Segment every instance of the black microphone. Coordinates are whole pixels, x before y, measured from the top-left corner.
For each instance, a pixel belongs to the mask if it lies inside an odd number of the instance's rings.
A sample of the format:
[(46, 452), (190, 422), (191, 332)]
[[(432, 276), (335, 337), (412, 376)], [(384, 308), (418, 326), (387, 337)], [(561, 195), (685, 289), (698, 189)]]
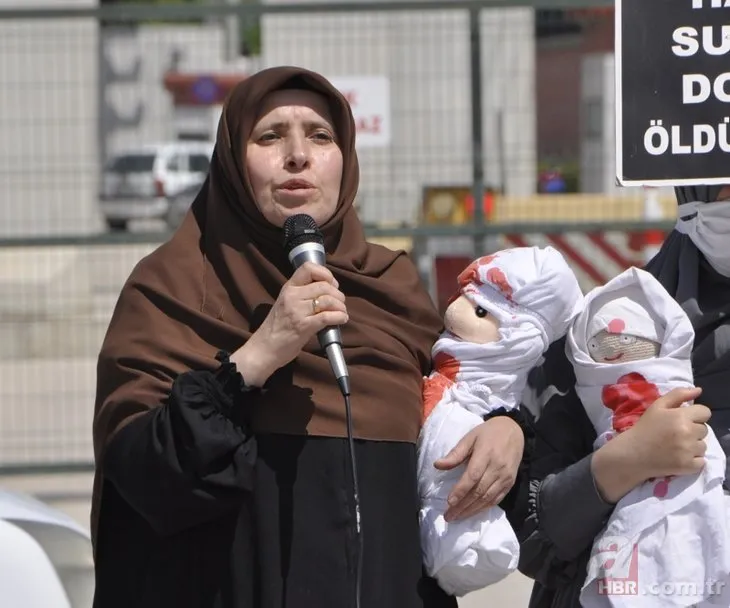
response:
[[(350, 378), (342, 350), (342, 342), (339, 327), (328, 327), (318, 332), (319, 343), (325, 351), (344, 398), (347, 420), (347, 431), (352, 473), (355, 514), (355, 531), (359, 541), (355, 586), (355, 607), (360, 608), (361, 596), (363, 553), (363, 543), (361, 533), (361, 522), (359, 488), (353, 432), (353, 424), (350, 400)], [(289, 260), (295, 269), (308, 262), (324, 266), (326, 262), (324, 240), (313, 218), (306, 214), (298, 214), (288, 218), (284, 224), (284, 244)]]
[[(324, 266), (326, 259), (323, 237), (312, 217), (306, 214), (299, 214), (288, 217), (284, 224), (284, 246), (287, 252), (289, 260), (296, 269), (307, 262)], [(326, 353), (332, 369), (343, 396), (350, 396), (350, 383), (349, 374), (342, 349), (342, 340), (339, 327), (328, 327), (318, 332), (319, 343)]]

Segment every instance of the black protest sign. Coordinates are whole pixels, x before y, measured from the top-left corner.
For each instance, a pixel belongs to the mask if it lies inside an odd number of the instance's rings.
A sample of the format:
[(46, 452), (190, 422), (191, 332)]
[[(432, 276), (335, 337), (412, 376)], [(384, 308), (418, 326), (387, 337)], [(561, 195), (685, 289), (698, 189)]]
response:
[(730, 0), (616, 0), (616, 68), (617, 178), (622, 185), (664, 185), (730, 183)]

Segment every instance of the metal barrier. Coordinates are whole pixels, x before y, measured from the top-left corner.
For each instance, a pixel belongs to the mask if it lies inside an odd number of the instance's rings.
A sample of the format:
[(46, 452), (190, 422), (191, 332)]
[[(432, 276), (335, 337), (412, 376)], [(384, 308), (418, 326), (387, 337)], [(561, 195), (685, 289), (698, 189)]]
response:
[[(59, 244), (55, 246), (19, 246), (0, 250), (0, 265), (26, 269), (51, 267), (46, 281), (35, 283), (19, 281), (5, 300), (4, 311), (0, 319), (0, 473), (39, 471), (56, 471), (65, 468), (56, 462), (76, 463), (82, 468), (92, 458), (91, 427), (95, 385), (95, 360), (120, 288), (136, 262), (157, 246), (157, 242), (120, 244), (107, 242), (100, 244)], [(647, 228), (643, 223), (606, 224), (581, 225), (503, 225), (500, 232), (490, 227), (490, 237), (498, 238), (498, 246), (549, 243), (563, 251), (586, 289), (632, 263), (641, 264), (641, 252), (629, 250), (626, 235)], [(459, 238), (449, 230), (436, 237), (432, 230), (403, 230), (403, 246), (410, 249), (422, 269), (425, 261), (424, 279), (430, 286), (435, 300), (440, 304), (453, 292), (455, 275), (465, 266), (459, 260), (470, 259), (471, 241), (478, 232), (468, 225)], [(383, 236), (370, 231), (370, 239), (392, 243), (394, 231), (390, 230)], [(17, 306), (14, 315), (8, 310), (11, 301)], [(656, 224), (655, 228), (668, 229), (668, 224)], [(591, 242), (602, 245), (590, 247)]]
[[(299, 64), (327, 75), (349, 98), (358, 122), (358, 147), (362, 170), (358, 207), (370, 239), (411, 250), (436, 300), (440, 299), (436, 265), (442, 252), (469, 256), (476, 249), (546, 241), (558, 246), (571, 258), (586, 288), (642, 256), (626, 237), (671, 227), (673, 200), (665, 196), (661, 213), (647, 224), (643, 192), (624, 192), (605, 187), (610, 134), (595, 135), (595, 98), (610, 99), (610, 92), (584, 91), (589, 103), (573, 116), (558, 116), (565, 104), (554, 99), (562, 85), (549, 81), (550, 68), (571, 79), (579, 57), (590, 52), (611, 18), (584, 9), (613, 6), (609, 0), (460, 0), (291, 4), (212, 4), (83, 6), (76, 0), (72, 8), (0, 9), (0, 351), (0, 474), (87, 470), (91, 461), (91, 424), (95, 378), (95, 359), (120, 287), (136, 262), (168, 236), (206, 171), (200, 157), (214, 135), (222, 97), (235, 83), (265, 66)], [(120, 193), (117, 177), (130, 173), (130, 167), (153, 167), (152, 189)], [(554, 134), (562, 119), (572, 125), (564, 141)], [(119, 215), (120, 199), (132, 210), (128, 219)], [(583, 85), (570, 79), (576, 97)]]
[[(220, 101), (232, 84), (263, 67), (280, 64), (300, 64), (329, 76), (349, 94), (359, 120), (362, 181), (358, 204), (365, 222), (417, 222), (424, 184), (467, 183), (478, 201), (489, 188), (511, 196), (528, 196), (536, 192), (540, 178), (535, 129), (540, 109), (535, 91), (537, 62), (549, 49), (537, 49), (540, 32), (564, 22), (553, 15), (561, 10), (612, 5), (608, 0), (501, 0), (486, 2), (460, 0), (299, 4), (215, 4), (78, 6), (85, 0), (75, 0), (73, 8), (39, 9), (0, 9), (0, 80), (4, 83), (0, 114), (0, 238), (103, 234), (110, 226), (159, 231), (164, 228), (166, 200), (146, 206), (147, 220), (127, 222), (109, 215), (99, 200), (112, 187), (109, 176), (126, 164), (152, 162), (141, 150), (152, 143), (213, 138)], [(200, 168), (181, 151), (180, 162), (163, 172), (161, 192), (169, 194), (200, 177)], [(477, 205), (474, 221), (482, 225), (482, 208)], [(122, 152), (135, 152), (134, 159), (118, 160)], [(576, 24), (587, 20), (582, 13), (574, 18)]]

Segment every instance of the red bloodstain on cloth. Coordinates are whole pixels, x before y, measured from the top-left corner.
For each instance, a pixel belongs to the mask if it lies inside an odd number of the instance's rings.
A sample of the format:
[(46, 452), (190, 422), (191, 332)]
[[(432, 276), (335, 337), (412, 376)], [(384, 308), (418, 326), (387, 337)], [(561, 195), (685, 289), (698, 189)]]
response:
[(463, 271), (458, 275), (457, 282), (462, 289), (469, 284), (482, 285), (483, 283), (479, 275), (479, 270), (480, 268), (489, 264), (497, 257), (496, 254), (481, 257), (474, 261)]
[(655, 384), (648, 382), (643, 375), (633, 372), (620, 377), (615, 384), (604, 386), (602, 390), (602, 400), (605, 406), (613, 411), (613, 427), (618, 432), (622, 432), (631, 427), (643, 414), (650, 405), (660, 397), (659, 389)]
[(626, 326), (625, 322), (621, 319), (617, 318), (610, 321), (608, 325), (607, 329), (609, 333), (618, 334), (622, 333)]
[(433, 363), (434, 373), (424, 380), (423, 389), (423, 421), (427, 418), (442, 398), (444, 393), (450, 386), (454, 384), (460, 368), (458, 360), (449, 354), (444, 352), (439, 352), (434, 358)]
[(460, 363), (456, 358), (449, 354), (442, 351), (435, 356), (433, 360), (433, 369), (450, 380), (451, 382), (455, 382), (460, 369)]
[(658, 498), (664, 498), (667, 496), (669, 489), (669, 482), (673, 477), (669, 476), (660, 481), (655, 484), (653, 491), (653, 495)]
[(504, 273), (501, 269), (495, 267), (490, 269), (487, 273), (487, 279), (496, 287), (497, 287), (508, 300), (511, 300), (513, 295), (513, 290)]

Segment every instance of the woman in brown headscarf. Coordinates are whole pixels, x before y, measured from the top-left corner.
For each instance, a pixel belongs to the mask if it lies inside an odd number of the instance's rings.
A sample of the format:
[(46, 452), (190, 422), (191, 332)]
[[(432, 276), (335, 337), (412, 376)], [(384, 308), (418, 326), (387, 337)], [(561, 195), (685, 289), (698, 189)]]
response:
[[(457, 604), (421, 573), (414, 447), (421, 423), (421, 381), (430, 368), (430, 350), (442, 323), (406, 254), (367, 243), (353, 205), (359, 178), (353, 118), (346, 100), (321, 76), (296, 67), (261, 71), (236, 87), (224, 107), (208, 179), (174, 237), (138, 264), (123, 289), (100, 354), (94, 428), (97, 469), (92, 515), (97, 575), (96, 607), (342, 607), (351, 605), (358, 546), (353, 527), (353, 500), (343, 399), (315, 334), (327, 325), (341, 325), (344, 353), (351, 377), (353, 422), (362, 508), (363, 565), (362, 606), (384, 608), (447, 607)], [(282, 243), (282, 226), (288, 215), (308, 213), (322, 229), (327, 255), (327, 267), (304, 266), (293, 272)]]

